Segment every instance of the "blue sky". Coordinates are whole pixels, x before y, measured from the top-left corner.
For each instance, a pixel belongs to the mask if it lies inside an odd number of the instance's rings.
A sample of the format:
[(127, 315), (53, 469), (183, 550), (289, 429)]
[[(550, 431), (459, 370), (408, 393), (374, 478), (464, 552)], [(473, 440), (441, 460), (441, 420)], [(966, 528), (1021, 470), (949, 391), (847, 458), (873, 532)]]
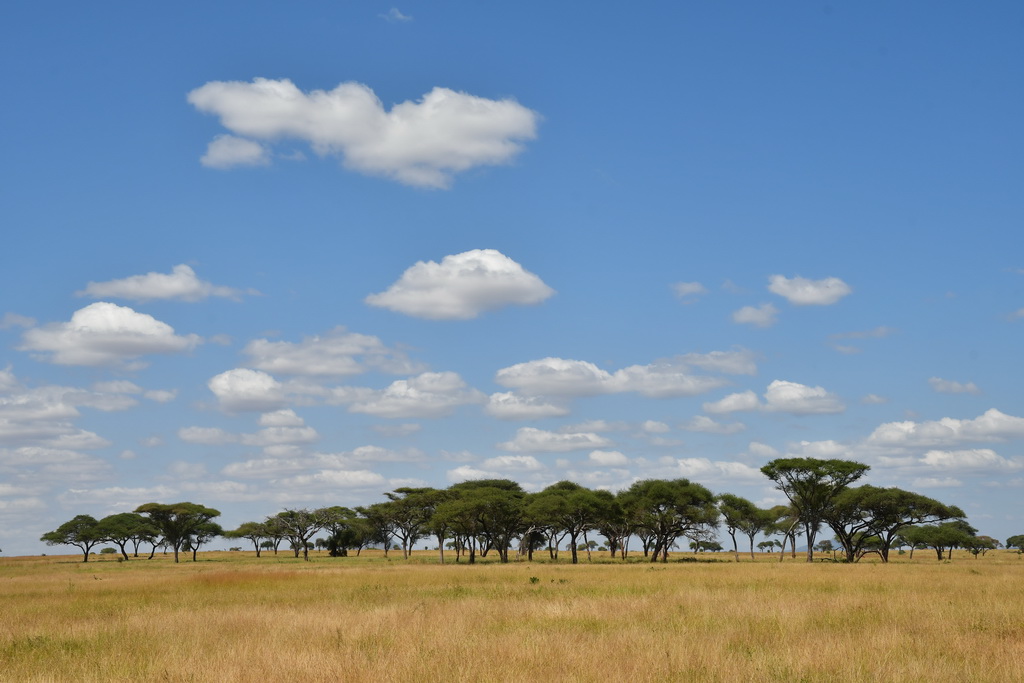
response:
[(781, 455), (852, 458), (871, 464), (870, 484), (910, 488), (964, 508), (981, 532), (1003, 539), (1023, 530), (1024, 429), (1019, 352), (1024, 320), (1024, 258), (1020, 257), (1024, 144), (1024, 10), (1016, 3), (835, 3), (666, 3), (659, 5), (431, 2), (387, 3), (189, 3), (174, 8), (72, 3), (8, 6), (0, 23), (0, 62), (7, 93), (0, 111), (0, 218), (0, 546), (7, 555), (46, 552), (38, 537), (79, 512), (102, 516), (152, 501), (190, 500), (221, 509), (225, 527), (292, 507), (367, 504), (402, 484), (442, 486), (481, 475), (514, 478), (532, 491), (564, 478), (615, 490), (645, 477), (684, 477), (767, 505), (781, 502), (757, 468)]

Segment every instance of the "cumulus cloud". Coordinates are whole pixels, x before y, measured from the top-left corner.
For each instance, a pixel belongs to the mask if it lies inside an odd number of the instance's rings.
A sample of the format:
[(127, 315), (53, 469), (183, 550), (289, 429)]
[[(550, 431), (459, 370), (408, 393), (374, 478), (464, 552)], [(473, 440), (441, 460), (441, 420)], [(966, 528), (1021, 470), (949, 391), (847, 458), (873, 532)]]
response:
[(594, 450), (588, 454), (587, 464), (596, 466), (607, 467), (620, 467), (628, 465), (630, 461), (624, 454), (618, 451)]
[(177, 336), (172, 327), (148, 315), (109, 302), (96, 302), (75, 312), (69, 322), (50, 324), (28, 330), (24, 333), (20, 350), (34, 351), (39, 358), (55, 364), (93, 366), (126, 365), (143, 355), (179, 353), (194, 348), (202, 339), (196, 335)]
[(761, 328), (765, 328), (773, 326), (777, 321), (778, 310), (772, 303), (766, 303), (757, 307), (753, 306), (746, 306), (739, 309), (732, 314), (732, 319), (735, 323), (742, 324), (749, 324)]
[(769, 279), (769, 291), (785, 298), (793, 305), (832, 305), (852, 292), (851, 288), (839, 278), (831, 277), (819, 280), (812, 280), (798, 276), (789, 279), (782, 275), (771, 275)]
[[(742, 423), (736, 422), (726, 424), (718, 422), (706, 416), (695, 416), (686, 422), (681, 424), (680, 428), (686, 431), (702, 433), (730, 435), (746, 430), (746, 426)], [(717, 412), (731, 412), (727, 410), (720, 410)]]
[(416, 317), (439, 320), (472, 319), (485, 312), (511, 305), (532, 305), (540, 303), (553, 295), (554, 291), (538, 277), (507, 256), (493, 249), (478, 249), (444, 257), (441, 262), (418, 262), (406, 270), (399, 279), (385, 291), (367, 296), (366, 303)]
[(962, 383), (955, 381), (933, 377), (928, 380), (929, 385), (933, 391), (937, 393), (958, 394), (969, 394), (976, 395), (981, 393), (980, 389), (972, 382)]
[(413, 21), (413, 16), (406, 15), (396, 8), (392, 7), (387, 13), (379, 15), (382, 18), (390, 22), (398, 22), (403, 23)]
[(563, 406), (557, 405), (534, 396), (521, 396), (513, 392), (499, 392), (491, 395), (485, 408), (487, 414), (500, 419), (511, 420), (525, 420), (569, 415), (569, 410)]
[[(188, 101), (200, 111), (217, 116), (225, 129), (249, 142), (291, 139), (307, 142), (318, 156), (339, 156), (346, 168), (367, 174), (387, 177), (409, 185), (434, 188), (448, 188), (455, 174), (479, 166), (509, 163), (521, 150), (523, 141), (535, 138), (539, 115), (511, 99), (493, 100), (436, 87), (416, 102), (404, 101), (387, 110), (369, 87), (355, 82), (342, 83), (330, 91), (318, 90), (303, 92), (287, 79), (276, 80), (257, 78), (250, 82), (210, 82), (188, 93)], [(255, 146), (243, 149), (233, 136), (224, 143), (223, 160), (263, 160)]]
[(481, 468), (504, 472), (531, 472), (545, 469), (543, 464), (533, 456), (527, 455), (521, 455), (519, 456), (498, 456), (486, 459), (481, 464)]
[(349, 403), (349, 412), (392, 418), (434, 418), (447, 416), (460, 406), (485, 402), (486, 398), (481, 392), (468, 387), (459, 375), (453, 372), (428, 372), (409, 379), (396, 381), (382, 390), (340, 388), (334, 392), (334, 401), (341, 403)]
[(765, 402), (764, 410), (771, 412), (783, 412), (797, 415), (841, 413), (845, 410), (845, 406), (838, 396), (827, 391), (820, 386), (812, 387), (790, 381), (775, 380), (768, 387), (764, 395)]
[(751, 390), (741, 392), (733, 393), (717, 401), (704, 403), (702, 407), (705, 412), (716, 414), (725, 414), (734, 412), (758, 410), (761, 406), (760, 400), (755, 392)]
[(936, 450), (930, 450), (921, 458), (921, 462), (928, 466), (943, 470), (998, 471), (1013, 470), (1021, 468), (1021, 463), (1011, 461), (999, 455), (991, 449), (971, 449), (954, 451)]
[(217, 375), (209, 380), (208, 387), (218, 398), (221, 408), (229, 412), (246, 412), (250, 411), (265, 412), (282, 408), (287, 400), (282, 384), (265, 372), (243, 368), (237, 368)]
[(700, 282), (679, 282), (672, 285), (672, 289), (679, 300), (685, 304), (693, 303), (698, 298), (708, 291)]
[(611, 443), (608, 439), (592, 432), (566, 433), (554, 432), (528, 427), (518, 429), (514, 439), (497, 445), (498, 449), (515, 452), (568, 452), (578, 450), (603, 448)]
[(267, 151), (259, 142), (226, 134), (222, 134), (215, 137), (208, 145), (206, 153), (200, 158), (200, 163), (204, 166), (217, 169), (226, 169), (238, 166), (256, 166), (267, 165), (271, 162)]
[(279, 374), (318, 377), (338, 377), (359, 374), (371, 369), (397, 374), (423, 371), (422, 365), (410, 361), (404, 352), (388, 348), (375, 336), (353, 333), (339, 326), (321, 336), (306, 337), (299, 343), (258, 339), (248, 343), (242, 352), (250, 357), (249, 365), (259, 370)]
[(764, 475), (757, 469), (743, 463), (730, 461), (713, 461), (707, 458), (680, 458), (675, 461), (675, 468), (682, 477), (698, 481), (733, 483), (764, 483)]
[(946, 417), (936, 421), (916, 422), (912, 421), (892, 422), (883, 424), (874, 430), (867, 440), (870, 445), (905, 447), (930, 447), (976, 441), (1000, 441), (1011, 438), (1024, 438), (1024, 418), (1008, 415), (996, 409), (991, 409), (976, 418), (967, 420)]
[(214, 427), (204, 427), (193, 426), (180, 428), (177, 433), (178, 437), (184, 442), (189, 443), (208, 445), (223, 445), (231, 443), (235, 443), (239, 441), (239, 437), (220, 428)]
[(839, 397), (819, 386), (814, 387), (783, 380), (775, 380), (769, 384), (763, 396), (763, 402), (752, 390), (731, 394), (718, 401), (703, 404), (703, 409), (708, 413), (719, 414), (743, 411), (751, 411), (780, 412), (798, 415), (842, 413), (845, 409), (845, 405)]
[(239, 299), (243, 292), (234, 288), (216, 285), (199, 279), (192, 268), (185, 263), (172, 267), (172, 272), (168, 274), (152, 272), (142, 275), (136, 275), (125, 278), (101, 282), (89, 282), (84, 290), (76, 292), (76, 296), (88, 296), (92, 298), (117, 298), (141, 301), (162, 299), (195, 302), (212, 296), (233, 299)]
[(653, 398), (696, 395), (723, 386), (727, 382), (720, 378), (694, 374), (685, 358), (646, 365), (634, 365), (610, 373), (587, 361), (548, 357), (503, 368), (497, 372), (495, 382), (529, 395), (572, 396), (589, 396), (614, 393), (635, 392)]

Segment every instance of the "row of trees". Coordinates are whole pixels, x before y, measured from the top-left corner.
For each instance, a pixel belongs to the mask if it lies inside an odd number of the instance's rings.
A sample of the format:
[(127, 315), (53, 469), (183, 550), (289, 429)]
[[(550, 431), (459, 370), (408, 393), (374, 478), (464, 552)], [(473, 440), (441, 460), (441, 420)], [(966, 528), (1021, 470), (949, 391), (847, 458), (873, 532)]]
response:
[[(876, 553), (887, 563), (892, 546), (935, 547), (939, 557), (953, 547), (979, 547), (982, 538), (965, 522), (962, 510), (908, 490), (851, 485), (867, 472), (868, 466), (848, 460), (774, 459), (761, 469), (790, 502), (765, 510), (734, 494), (715, 495), (704, 486), (685, 479), (639, 481), (616, 494), (563, 480), (537, 493), (527, 493), (515, 481), (496, 479), (463, 482), (444, 489), (406, 487), (384, 494), (387, 500), (364, 507), (327, 507), (315, 509), (288, 509), (259, 521), (246, 522), (232, 530), (224, 530), (213, 521), (220, 512), (194, 503), (146, 503), (134, 511), (97, 519), (82, 514), (41, 538), (48, 544), (70, 544), (81, 548), (86, 562), (93, 546), (104, 541), (116, 544), (126, 560), (130, 544), (136, 557), (140, 544), (151, 543), (150, 558), (160, 545), (173, 549), (176, 563), (182, 550), (193, 553), (216, 536), (251, 540), (258, 556), (268, 547), (276, 553), (282, 541), (307, 560), (313, 537), (335, 557), (378, 545), (387, 550), (397, 545), (406, 558), (416, 542), (426, 538), (436, 539), (440, 562), (445, 563), (445, 549), (454, 550), (456, 562), (493, 552), (506, 563), (512, 550), (532, 560), (534, 551), (546, 551), (553, 560), (567, 540), (572, 562), (577, 564), (581, 547), (590, 556), (593, 546), (590, 535), (602, 536), (612, 557), (626, 558), (634, 538), (649, 561), (667, 561), (669, 551), (686, 538), (691, 548), (711, 548), (721, 525), (732, 540), (734, 558), (739, 561), (738, 535), (747, 537), (752, 558), (756, 536), (782, 536), (770, 545), (794, 549), (800, 531), (806, 537), (807, 560), (812, 562), (816, 536), (824, 526), (831, 528), (847, 562), (856, 562), (868, 553)], [(1007, 546), (1024, 547), (1024, 536), (1008, 539)]]

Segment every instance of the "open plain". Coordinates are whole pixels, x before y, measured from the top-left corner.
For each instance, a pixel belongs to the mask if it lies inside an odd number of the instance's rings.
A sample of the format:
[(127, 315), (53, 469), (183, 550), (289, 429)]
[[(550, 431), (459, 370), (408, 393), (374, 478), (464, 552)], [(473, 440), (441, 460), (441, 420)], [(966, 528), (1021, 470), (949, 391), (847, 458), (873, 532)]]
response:
[(199, 561), (174, 564), (169, 555), (123, 562), (99, 556), (86, 563), (73, 556), (0, 558), (0, 595), (6, 616), (0, 628), (0, 671), (6, 680), (104, 681), (429, 680), (826, 681), (831, 680), (1024, 681), (1024, 562), (1017, 553), (996, 550), (976, 559), (964, 553), (939, 563), (933, 553), (917, 551), (912, 561), (902, 554), (887, 565), (868, 559), (855, 565), (749, 556), (673, 554), (667, 564), (648, 564), (637, 554), (625, 563), (595, 557), (593, 563), (518, 562), (438, 565), (435, 554), (421, 551), (408, 560), (371, 551), (359, 557), (333, 558), (314, 552), (309, 563), (291, 556), (237, 552), (200, 552)]

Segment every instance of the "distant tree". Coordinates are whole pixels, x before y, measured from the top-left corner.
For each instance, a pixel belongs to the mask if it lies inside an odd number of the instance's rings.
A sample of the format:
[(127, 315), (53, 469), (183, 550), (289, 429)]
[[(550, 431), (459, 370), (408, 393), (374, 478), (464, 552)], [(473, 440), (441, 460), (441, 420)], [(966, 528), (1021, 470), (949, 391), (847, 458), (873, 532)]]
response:
[(78, 547), (83, 553), (83, 562), (88, 562), (90, 552), (93, 547), (104, 540), (103, 536), (98, 527), (98, 521), (90, 515), (77, 515), (72, 519), (59, 526), (56, 530), (48, 532), (42, 535), (40, 540), (49, 545), (72, 545)]
[(651, 563), (660, 560), (666, 563), (669, 550), (681, 536), (694, 537), (717, 527), (719, 512), (715, 504), (715, 496), (705, 487), (685, 479), (670, 480), (645, 480), (634, 483), (623, 494), (623, 506), (639, 528), (649, 531), (654, 542)]
[[(736, 537), (737, 532), (743, 533), (746, 528), (758, 522), (758, 509), (753, 503), (746, 499), (729, 493), (718, 495), (718, 509), (722, 516), (722, 520), (727, 532), (732, 540), (733, 547), (734, 561), (739, 562), (739, 555)], [(752, 555), (753, 534), (751, 534), (751, 553)]]
[(980, 555), (984, 555), (990, 550), (998, 548), (1000, 544), (997, 540), (989, 536), (980, 535), (970, 537), (963, 547), (969, 551), (976, 558)]
[(813, 547), (815, 536), (836, 496), (870, 469), (868, 465), (840, 459), (822, 460), (811, 458), (784, 458), (771, 461), (760, 469), (775, 485), (786, 496), (804, 528), (807, 542), (807, 562), (813, 561)]
[(932, 548), (937, 552), (937, 560), (950, 559), (953, 548), (965, 547), (977, 533), (976, 529), (963, 520), (956, 520), (939, 524), (909, 527), (904, 530), (904, 536), (911, 545), (927, 548)]
[(179, 563), (179, 552), (186, 541), (192, 536), (200, 532), (203, 525), (221, 514), (218, 510), (189, 502), (181, 502), (170, 504), (148, 503), (139, 506), (134, 512), (147, 516), (154, 526), (159, 529), (165, 543), (174, 549), (174, 562)]
[(193, 563), (197, 561), (197, 552), (200, 547), (208, 543), (217, 537), (223, 535), (223, 530), (216, 522), (208, 521), (196, 526), (190, 534), (185, 538), (182, 544), (183, 549), (187, 551), (191, 551)]
[(825, 540), (819, 541), (816, 545), (815, 550), (821, 553), (833, 553), (833, 558), (835, 549), (831, 540)]
[(138, 556), (138, 547), (141, 542), (154, 539), (160, 532), (149, 519), (137, 513), (119, 513), (102, 518), (97, 525), (97, 531), (104, 541), (114, 543), (118, 546), (124, 560), (128, 560), (127, 544), (134, 543), (134, 556)]
[[(884, 562), (888, 562), (888, 551), (899, 533), (906, 527), (964, 517), (963, 511), (954, 506), (949, 506), (926, 496), (897, 488), (883, 488), (866, 485), (847, 489), (836, 495), (824, 513), (824, 519), (835, 533), (844, 550), (847, 562), (857, 561), (868, 552), (877, 552)], [(878, 538), (873, 548), (866, 547), (867, 540)]]
[(604, 500), (595, 495), (591, 490), (569, 481), (561, 481), (548, 487), (533, 497), (526, 512), (527, 517), (550, 529), (562, 529), (569, 538), (572, 561), (573, 565), (578, 563), (578, 550), (584, 550), (590, 553), (590, 546), (586, 539), (581, 545), (579, 538), (598, 525), (604, 512)]
[(1024, 552), (1024, 535), (1015, 535), (1008, 538), (1004, 546), (1008, 549), (1013, 548), (1017, 550), (1019, 556)]
[(291, 539), (297, 557), (300, 549), (304, 560), (308, 562), (308, 551), (310, 547), (310, 539), (327, 525), (330, 520), (330, 514), (326, 508), (312, 510), (306, 509), (287, 509), (277, 514), (274, 518), (276, 522), (284, 532), (287, 538)]
[(255, 522), (251, 521), (242, 523), (237, 529), (224, 531), (222, 535), (226, 538), (243, 538), (249, 540), (253, 543), (257, 558), (261, 557), (261, 550), (264, 548), (273, 548), (273, 541), (266, 540), (270, 534), (266, 522)]

